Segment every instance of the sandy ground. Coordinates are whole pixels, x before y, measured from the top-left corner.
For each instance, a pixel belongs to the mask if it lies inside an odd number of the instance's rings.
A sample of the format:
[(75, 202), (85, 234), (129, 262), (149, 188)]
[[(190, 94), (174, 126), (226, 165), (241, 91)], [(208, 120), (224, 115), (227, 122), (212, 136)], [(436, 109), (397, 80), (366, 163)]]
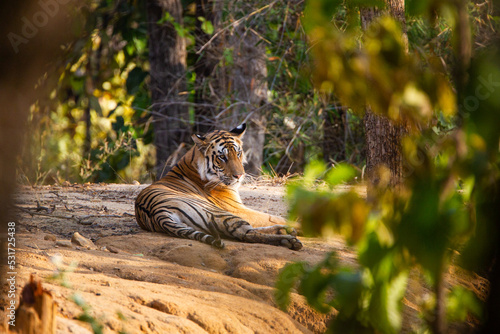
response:
[[(91, 333), (90, 325), (74, 319), (84, 311), (73, 301), (75, 297), (83, 299), (89, 308), (87, 312), (103, 324), (105, 333), (123, 332), (130, 333), (294, 333), (323, 332), (335, 311), (328, 315), (319, 314), (308, 307), (302, 296), (293, 293), (291, 305), (287, 313), (278, 309), (274, 300), (274, 283), (280, 269), (287, 263), (293, 261), (319, 262), (329, 251), (336, 251), (342, 264), (356, 266), (355, 251), (337, 237), (328, 240), (300, 237), (305, 247), (299, 251), (292, 251), (282, 247), (226, 241), (226, 249), (219, 250), (195, 241), (173, 238), (162, 234), (142, 231), (135, 222), (133, 207), (134, 199), (145, 185), (75, 185), (69, 186), (23, 187), (15, 199), (20, 213), (16, 228), (16, 253), (17, 269), (16, 286), (19, 292), (33, 274), (42, 279), (44, 288), (51, 292), (57, 303), (57, 333)], [(241, 188), (242, 199), (249, 207), (273, 214), (286, 215), (286, 205), (283, 199), (283, 188), (270, 185), (249, 185)], [(418, 313), (419, 303), (428, 291), (416, 272), (409, 286), (405, 304), (404, 332), (412, 332), (421, 322)], [(487, 290), (487, 281), (479, 277), (456, 278), (451, 272), (450, 282), (463, 284), (480, 292)], [(89, 248), (73, 245), (70, 241), (75, 231), (96, 244)], [(65, 272), (58, 280), (49, 279), (57, 272)], [(4, 319), (5, 308), (0, 306), (0, 319)], [(6, 295), (1, 296), (0, 305), (6, 305)], [(28, 214), (38, 209), (37, 214)]]

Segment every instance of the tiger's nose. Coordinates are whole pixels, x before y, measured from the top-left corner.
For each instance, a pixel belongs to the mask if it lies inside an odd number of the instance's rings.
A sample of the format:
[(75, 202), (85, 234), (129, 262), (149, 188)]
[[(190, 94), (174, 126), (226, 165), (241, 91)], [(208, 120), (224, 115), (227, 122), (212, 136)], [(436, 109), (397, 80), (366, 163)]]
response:
[(233, 177), (237, 179), (238, 180), (244, 175), (242, 174), (233, 174)]

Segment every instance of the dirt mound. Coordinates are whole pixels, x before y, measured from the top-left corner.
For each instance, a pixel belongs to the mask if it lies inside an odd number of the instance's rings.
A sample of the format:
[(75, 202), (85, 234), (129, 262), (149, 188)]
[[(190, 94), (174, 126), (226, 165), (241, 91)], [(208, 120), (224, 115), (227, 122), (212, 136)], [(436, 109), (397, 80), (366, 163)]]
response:
[[(88, 324), (74, 319), (84, 312), (73, 300), (82, 300), (89, 308), (87, 313), (104, 325), (105, 332), (150, 333), (299, 333), (324, 331), (329, 317), (316, 313), (307, 306), (303, 297), (295, 294), (292, 298), (292, 305), (287, 313), (278, 309), (274, 300), (274, 282), (279, 271), (287, 262), (305, 260), (313, 263), (321, 260), (327, 250), (345, 250), (345, 261), (354, 263), (353, 253), (348, 251), (340, 239), (327, 241), (303, 238), (304, 250), (297, 252), (282, 247), (226, 241), (225, 249), (219, 250), (195, 241), (173, 238), (160, 233), (145, 232), (138, 227), (133, 216), (133, 203), (136, 195), (145, 186), (105, 185), (77, 185), (69, 187), (54, 187), (22, 188), (17, 197), (17, 206), (21, 212), (17, 228), (17, 257), (18, 273), (16, 284), (19, 292), (32, 272), (44, 280), (44, 287), (52, 293), (58, 305), (57, 329), (59, 333), (87, 333), (91, 329)], [(249, 206), (274, 214), (285, 214), (282, 187), (242, 187), (242, 197)], [(74, 232), (95, 242), (75, 244)], [(58, 266), (62, 278), (50, 280)], [(54, 258), (62, 263), (54, 264)]]
[[(319, 262), (327, 252), (334, 250), (343, 264), (356, 266), (355, 252), (344, 244), (340, 237), (326, 240), (300, 237), (305, 247), (299, 251), (292, 251), (283, 247), (225, 241), (226, 247), (220, 250), (199, 242), (169, 237), (164, 234), (141, 231), (133, 215), (133, 202), (144, 185), (75, 185), (66, 187), (22, 188), (15, 201), (21, 216), (16, 223), (17, 298), (32, 273), (43, 280), (43, 287), (50, 291), (57, 303), (58, 313), (57, 323), (58, 333), (90, 333), (91, 325), (75, 319), (82, 314), (92, 317), (104, 327), (104, 332), (149, 333), (290, 333), (323, 332), (334, 312), (327, 316), (313, 311), (302, 296), (293, 293), (291, 305), (286, 313), (276, 307), (273, 286), (279, 271), (286, 263), (293, 261)], [(241, 192), (244, 202), (251, 208), (282, 216), (286, 214), (286, 206), (283, 200), (283, 188), (270, 186), (244, 186)], [(412, 275), (405, 300), (403, 332), (410, 332), (419, 328), (422, 321), (418, 314), (420, 303), (430, 292), (416, 270)], [(487, 291), (487, 281), (480, 277), (453, 269), (447, 276), (447, 281), (461, 284), (478, 291)], [(4, 320), (7, 309), (0, 307), (0, 317)], [(6, 295), (2, 294), (0, 305), (7, 305)], [(55, 273), (59, 275), (57, 280), (50, 279)]]

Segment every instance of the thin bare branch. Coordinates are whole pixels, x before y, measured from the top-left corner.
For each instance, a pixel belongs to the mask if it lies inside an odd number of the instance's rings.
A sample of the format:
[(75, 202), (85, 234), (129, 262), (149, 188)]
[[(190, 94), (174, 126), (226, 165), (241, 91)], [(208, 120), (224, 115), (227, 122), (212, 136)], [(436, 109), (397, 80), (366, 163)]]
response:
[(234, 26), (237, 26), (242, 22), (259, 13), (265, 9), (272, 7), (277, 1), (278, 0), (274, 0), (271, 4), (266, 5), (243, 17), (228, 25), (217, 32), (211, 37), (209, 41), (202, 46), (196, 53), (196, 54), (200, 54), (207, 46), (211, 44), (214, 39), (218, 37), (221, 33)]

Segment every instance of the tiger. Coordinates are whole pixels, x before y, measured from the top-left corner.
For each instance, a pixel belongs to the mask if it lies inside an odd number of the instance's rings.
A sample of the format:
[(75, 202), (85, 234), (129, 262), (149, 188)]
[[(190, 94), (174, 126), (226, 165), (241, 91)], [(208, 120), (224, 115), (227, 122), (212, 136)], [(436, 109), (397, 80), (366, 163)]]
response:
[(196, 240), (221, 249), (226, 246), (221, 238), (250, 243), (260, 243), (286, 247), (292, 250), (300, 250), (303, 246), (297, 236), (296, 230), (288, 226), (285, 219), (250, 209), (243, 204), (238, 190), (245, 176), (244, 164), (246, 160), (242, 147), (242, 138), (246, 130), (246, 124), (244, 123), (229, 131), (216, 130), (204, 135), (192, 135), (194, 145), (170, 170), (164, 177), (142, 190), (137, 197), (135, 203), (135, 215), (138, 225), (146, 231), (161, 232), (171, 236)]

